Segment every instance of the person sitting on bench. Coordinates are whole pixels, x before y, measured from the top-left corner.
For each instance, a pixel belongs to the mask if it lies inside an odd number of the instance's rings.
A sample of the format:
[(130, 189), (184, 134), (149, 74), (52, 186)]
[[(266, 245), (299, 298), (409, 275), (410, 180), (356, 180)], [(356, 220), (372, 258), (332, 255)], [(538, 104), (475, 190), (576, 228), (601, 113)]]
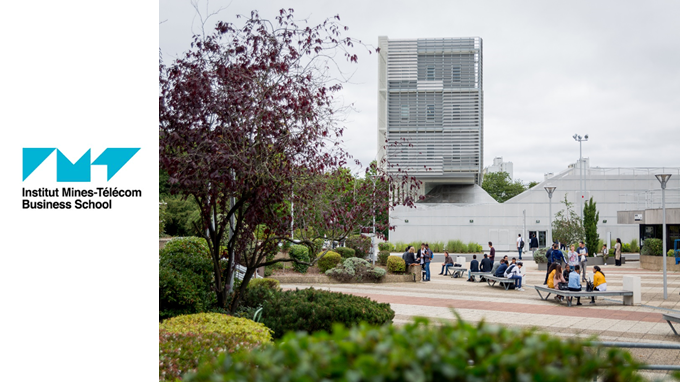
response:
[(525, 291), (521, 288), (522, 280), (522, 274), (521, 269), (523, 264), (521, 261), (510, 265), (505, 272), (505, 277), (511, 279), (515, 279), (515, 290), (520, 291)]
[(500, 260), (500, 264), (494, 274), (495, 277), (504, 277), (505, 270), (506, 270), (508, 266), (505, 259)]
[(449, 255), (448, 251), (444, 251), (445, 256), (444, 261), (442, 265), (442, 269), (439, 275), (445, 274), (448, 275), (449, 267), (453, 266), (453, 262), (451, 257)]
[[(601, 291), (606, 291), (607, 289), (607, 285), (606, 280), (604, 274), (599, 266), (595, 266), (593, 267), (594, 271), (594, 278), (593, 282), (594, 290)], [(594, 305), (595, 301), (594, 296), (593, 296), (590, 303)]]
[(471, 275), (472, 272), (479, 272), (479, 263), (477, 259), (476, 261), (477, 255), (473, 255), (473, 259), (470, 264), (470, 267), (468, 271), (468, 282), (474, 282), (474, 278)]
[[(578, 292), (582, 290), (580, 282), (580, 274), (581, 272), (580, 265), (575, 265), (573, 271), (569, 275), (568, 287), (569, 291)], [(580, 297), (577, 297), (577, 305), (582, 305), (580, 301)], [(568, 297), (571, 299), (573, 297)]]

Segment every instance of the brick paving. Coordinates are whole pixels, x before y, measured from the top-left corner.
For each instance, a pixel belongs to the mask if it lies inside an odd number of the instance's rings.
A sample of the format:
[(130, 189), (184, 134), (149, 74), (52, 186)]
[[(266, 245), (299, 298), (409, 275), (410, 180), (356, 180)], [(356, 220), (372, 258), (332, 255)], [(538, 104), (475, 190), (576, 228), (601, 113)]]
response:
[[(673, 310), (680, 315), (680, 272), (668, 272), (668, 299), (664, 302), (662, 272), (639, 269), (639, 262), (629, 262), (620, 267), (602, 266), (609, 290), (621, 290), (623, 275), (633, 275), (641, 277), (642, 303), (636, 306), (623, 306), (621, 298), (596, 299), (596, 304), (589, 304), (589, 299), (582, 299), (583, 306), (567, 307), (565, 302), (559, 303), (551, 298), (547, 301), (541, 300), (533, 286), (542, 285), (546, 271), (539, 271), (533, 261), (525, 261), (524, 291), (506, 290), (499, 286), (491, 287), (484, 283), (469, 283), (465, 279), (440, 276), (433, 272), (432, 281), (415, 283), (355, 284), (285, 284), (281, 286), (287, 289), (312, 287), (368, 297), (376, 301), (390, 303), (395, 313), (394, 325), (400, 325), (410, 321), (415, 316), (449, 320), (455, 319), (452, 308), (466, 321), (477, 322), (483, 319), (489, 323), (509, 326), (533, 328), (560, 336), (590, 338), (594, 336), (603, 341), (630, 342), (680, 343), (680, 336), (675, 336), (666, 322), (662, 320), (662, 314)], [(641, 361), (653, 364), (680, 365), (680, 353), (676, 350), (632, 349), (631, 353)], [(644, 372), (645, 376), (651, 378), (663, 377), (664, 372)], [(588, 267), (588, 276), (592, 277), (592, 267)]]

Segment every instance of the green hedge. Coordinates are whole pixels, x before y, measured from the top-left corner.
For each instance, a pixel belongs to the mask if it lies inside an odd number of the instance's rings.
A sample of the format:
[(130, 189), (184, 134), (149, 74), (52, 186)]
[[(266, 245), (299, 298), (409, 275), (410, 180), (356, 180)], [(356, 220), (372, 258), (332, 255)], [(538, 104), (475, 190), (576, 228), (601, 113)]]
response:
[(405, 260), (403, 259), (399, 256), (389, 256), (386, 262), (387, 268), (388, 271), (394, 273), (401, 273), (405, 272), (406, 268)]
[(343, 260), (351, 257), (355, 257), (355, 253), (356, 253), (354, 249), (346, 247), (337, 247), (333, 250), (338, 253), (342, 256)]
[(159, 320), (185, 314), (199, 313), (208, 310), (216, 301), (215, 293), (211, 290), (214, 277), (213, 265), (205, 239), (194, 237), (186, 238), (175, 238), (169, 241), (163, 249), (159, 251)]
[(395, 248), (394, 247), (391, 243), (387, 242), (382, 242), (378, 244), (378, 249), (381, 251), (391, 251)]
[(376, 302), (367, 298), (352, 295), (310, 288), (284, 291), (258, 290), (249, 290), (244, 297), (242, 304), (246, 307), (262, 306), (262, 323), (273, 330), (273, 338), (279, 338), (289, 331), (305, 331), (310, 333), (320, 330), (330, 331), (332, 323), (341, 323), (348, 326), (355, 325), (363, 321), (376, 325), (391, 323), (394, 317), (394, 313), (389, 304)]
[(207, 361), (214, 360), (219, 354), (250, 349), (262, 343), (269, 343), (272, 339), (271, 330), (260, 324), (247, 319), (234, 317), (223, 314), (213, 313), (201, 313), (199, 314), (178, 316), (162, 322), (159, 326), (159, 380), (164, 381), (176, 381), (184, 372), (196, 369), (200, 361)]
[(644, 244), (642, 248), (641, 255), (654, 256), (662, 256), (663, 248), (663, 243), (661, 239), (656, 239), (650, 238), (644, 240)]
[[(333, 268), (342, 261), (342, 257), (338, 252), (328, 251), (317, 263), (320, 272), (325, 273), (329, 269)], [(318, 252), (317, 257), (321, 256), (323, 253), (323, 251), (319, 253)]]
[(256, 351), (223, 356), (221, 360), (213, 360), (201, 365), (197, 374), (188, 376), (185, 380), (200, 382), (229, 381), (437, 381), (551, 381), (557, 382), (591, 381), (598, 376), (605, 381), (639, 382), (644, 379), (635, 373), (638, 364), (629, 353), (619, 349), (609, 348), (597, 351), (575, 337), (564, 340), (551, 335), (487, 324), (483, 322), (473, 325), (462, 322), (433, 325), (423, 318), (401, 327), (393, 326), (372, 327), (365, 325), (348, 329), (335, 325), (332, 334), (320, 333), (309, 335), (302, 333), (291, 333), (275, 344)]
[(378, 257), (377, 259), (379, 264), (383, 266), (387, 265), (387, 260), (390, 255), (390, 252), (388, 251), (381, 251), (378, 253)]
[[(292, 245), (289, 250), (289, 254), (290, 258), (295, 259), (301, 261), (310, 262), (309, 250), (306, 246), (302, 245)], [(294, 263), (293, 261), (292, 265), (294, 270), (300, 273), (306, 273), (309, 266), (302, 264)]]
[(252, 278), (248, 284), (248, 288), (253, 288), (262, 287), (271, 289), (276, 290), (280, 290), (280, 284), (279, 280), (270, 278)]
[[(471, 243), (466, 244), (459, 240), (450, 240), (445, 244), (442, 242), (428, 242), (430, 249), (434, 252), (439, 252), (448, 251), (451, 253), (479, 253), (483, 252), (483, 248), (480, 244), (469, 242)], [(418, 250), (422, 242), (409, 242), (411, 243), (396, 242), (393, 249), (397, 252), (405, 252), (407, 246), (411, 246)]]

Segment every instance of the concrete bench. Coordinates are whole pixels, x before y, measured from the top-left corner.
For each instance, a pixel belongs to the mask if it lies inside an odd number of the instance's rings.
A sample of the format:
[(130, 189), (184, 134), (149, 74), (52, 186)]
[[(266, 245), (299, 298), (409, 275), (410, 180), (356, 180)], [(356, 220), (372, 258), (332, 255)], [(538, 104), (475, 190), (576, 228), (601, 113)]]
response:
[(680, 323), (680, 315), (674, 314), (663, 314), (662, 316), (664, 320), (666, 320), (673, 331), (675, 335), (680, 335), (676, 330), (671, 322)]
[(473, 280), (478, 276), (481, 282), (482, 278), (489, 276), (493, 276), (491, 272), (471, 272), (470, 274)]
[(510, 279), (505, 277), (501, 277), (491, 276), (490, 274), (484, 276), (489, 286), (493, 286), (497, 283), (505, 288), (505, 290), (509, 290), (510, 286), (515, 284), (515, 279)]
[[(543, 286), (534, 286), (542, 300), (547, 300), (551, 293), (557, 296), (570, 297), (599, 297), (622, 296), (624, 297), (624, 305), (633, 305), (633, 291), (596, 291), (588, 292), (584, 290), (578, 292), (574, 291), (553, 289)], [(568, 306), (572, 306), (571, 299), (567, 299)], [(540, 292), (548, 293), (544, 298)]]
[(466, 272), (467, 274), (467, 268), (457, 267), (449, 267), (447, 270), (447, 276), (449, 271), (451, 272), (451, 276), (452, 278), (457, 277), (461, 277), (461, 279)]

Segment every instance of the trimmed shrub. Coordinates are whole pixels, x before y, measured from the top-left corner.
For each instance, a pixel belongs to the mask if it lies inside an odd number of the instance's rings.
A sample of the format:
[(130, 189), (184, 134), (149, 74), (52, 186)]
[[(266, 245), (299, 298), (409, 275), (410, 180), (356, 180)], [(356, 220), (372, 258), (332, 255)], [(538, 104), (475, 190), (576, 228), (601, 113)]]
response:
[(276, 290), (280, 290), (280, 284), (279, 280), (274, 279), (270, 278), (254, 278), (249, 281), (247, 288), (256, 288), (261, 287)]
[(373, 325), (381, 325), (391, 323), (395, 313), (387, 303), (378, 303), (368, 298), (310, 288), (264, 293), (255, 291), (244, 298), (243, 303), (252, 306), (262, 305), (262, 323), (273, 330), (273, 338), (281, 338), (287, 331), (304, 331), (310, 333), (320, 330), (330, 331), (333, 323), (341, 323), (348, 326), (354, 326), (363, 321)]
[(643, 245), (641, 254), (649, 256), (661, 256), (663, 249), (663, 243), (661, 239), (650, 238), (644, 240), (644, 245)]
[(393, 246), (391, 243), (387, 242), (382, 242), (378, 244), (378, 247), (380, 251), (391, 251), (393, 250)]
[(334, 268), (327, 270), (325, 274), (338, 280), (344, 282), (357, 281), (355, 282), (368, 281), (379, 281), (386, 273), (385, 269), (373, 267), (367, 260), (354, 257), (345, 260), (340, 264)]
[[(317, 263), (320, 272), (323, 273), (339, 264), (343, 260), (341, 255), (338, 252), (328, 251)], [(317, 254), (317, 258), (323, 254), (323, 251)]]
[(405, 272), (406, 268), (405, 260), (403, 259), (399, 256), (389, 256), (387, 259), (386, 263), (387, 267), (387, 270), (393, 273), (401, 273)]
[[(310, 260), (309, 254), (309, 250), (306, 246), (302, 245), (292, 245), (289, 250), (289, 254), (290, 258), (295, 259), (300, 261), (309, 262)], [(307, 265), (295, 263), (293, 261), (292, 265), (294, 270), (300, 273), (306, 273), (309, 266)]]
[(345, 241), (345, 246), (351, 248), (355, 250), (355, 256), (359, 258), (366, 258), (370, 251), (371, 247), (371, 239), (362, 235), (353, 235), (348, 237)]
[(539, 248), (533, 252), (533, 258), (534, 260), (537, 264), (542, 263), (547, 263), (548, 261), (546, 256), (547, 248)]
[(388, 251), (381, 251), (378, 253), (378, 257), (377, 259), (379, 264), (383, 266), (387, 265), (387, 260), (390, 255), (390, 252)]
[(176, 381), (185, 372), (195, 370), (201, 361), (215, 360), (220, 353), (230, 353), (240, 350), (249, 350), (262, 343), (269, 343), (272, 339), (271, 330), (263, 325), (250, 320), (217, 313), (201, 313), (199, 314), (178, 316), (162, 322), (159, 326), (159, 380), (164, 381)]
[(214, 276), (213, 264), (205, 240), (200, 238), (192, 237), (186, 238), (176, 238), (169, 241), (163, 249), (159, 251), (159, 320), (185, 314), (191, 314), (205, 311), (217, 301), (212, 288)]
[(338, 253), (342, 256), (343, 259), (345, 259), (356, 256), (355, 255), (355, 250), (350, 248), (344, 247), (337, 247), (333, 250)]
[(628, 352), (615, 348), (599, 349), (578, 338), (561, 339), (549, 334), (492, 325), (482, 322), (474, 325), (459, 321), (455, 323), (443, 322), (439, 325), (431, 325), (427, 319), (417, 318), (415, 322), (400, 326), (387, 325), (380, 327), (361, 326), (347, 329), (339, 325), (334, 326), (332, 334), (322, 333), (290, 333), (281, 341), (257, 351), (228, 354), (201, 365), (196, 375), (187, 375), (186, 380), (200, 382), (225, 381), (363, 381), (548, 381), (560, 382), (601, 380), (636, 382), (644, 380), (636, 372), (639, 365)]
[(675, 255), (675, 251), (673, 249), (669, 249), (667, 252), (667, 256), (670, 257), (674, 257)]

